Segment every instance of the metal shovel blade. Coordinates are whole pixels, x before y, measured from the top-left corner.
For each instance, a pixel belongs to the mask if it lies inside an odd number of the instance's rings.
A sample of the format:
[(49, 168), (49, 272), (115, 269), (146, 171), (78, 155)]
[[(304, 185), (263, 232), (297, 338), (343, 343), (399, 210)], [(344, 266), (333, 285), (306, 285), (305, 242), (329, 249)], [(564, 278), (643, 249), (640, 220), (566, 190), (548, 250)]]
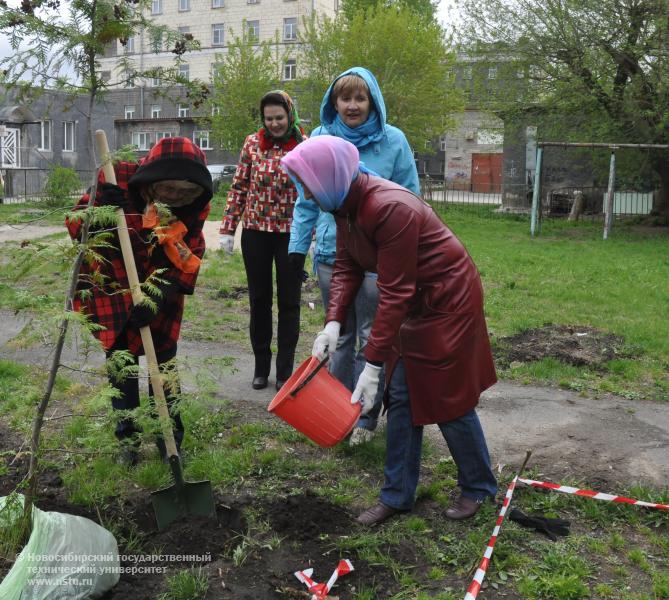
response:
[(166, 488), (151, 493), (151, 498), (156, 518), (158, 529), (163, 530), (176, 520), (183, 517), (192, 516), (216, 517), (216, 510), (212, 488), (210, 481), (184, 482), (182, 473), (180, 461), (178, 456), (171, 456), (169, 460), (176, 483)]

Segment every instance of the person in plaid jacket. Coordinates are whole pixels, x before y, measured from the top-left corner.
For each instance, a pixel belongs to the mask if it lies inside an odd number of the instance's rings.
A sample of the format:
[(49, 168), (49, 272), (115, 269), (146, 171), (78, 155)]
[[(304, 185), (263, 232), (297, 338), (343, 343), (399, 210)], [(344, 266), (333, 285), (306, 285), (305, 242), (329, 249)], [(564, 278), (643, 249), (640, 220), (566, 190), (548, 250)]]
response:
[(293, 372), (295, 348), (299, 337), (300, 297), (305, 256), (297, 254), (289, 260), (288, 247), (293, 210), (297, 197), (295, 186), (280, 166), (280, 159), (306, 137), (299, 123), (297, 112), (289, 95), (280, 89), (264, 95), (259, 105), (264, 124), (259, 131), (248, 136), (244, 143), (235, 175), (228, 194), (227, 203), (220, 230), (220, 248), (229, 253), (233, 251), (234, 235), (240, 219), (242, 224), (241, 246), (248, 283), (250, 306), (250, 337), (255, 359), (255, 368), (252, 386), (255, 390), (267, 387), (271, 365), (272, 317), (273, 290), (272, 269), (275, 263), (278, 304), (278, 318), (276, 372), (276, 390), (280, 389)]
[[(204, 153), (188, 138), (174, 137), (159, 140), (145, 157), (137, 163), (121, 162), (114, 166), (117, 185), (105, 183), (104, 174), (100, 171), (94, 206), (116, 206), (124, 209), (140, 283), (151, 277), (159, 292), (149, 297), (154, 305), (133, 305), (117, 233), (113, 230), (110, 244), (94, 248), (102, 260), (83, 264), (73, 308), (87, 315), (91, 322), (99, 326), (94, 332), (107, 354), (109, 382), (118, 392), (112, 400), (113, 409), (130, 410), (139, 407), (139, 389), (137, 377), (121, 378), (109, 360), (113, 352), (126, 349), (136, 358), (144, 353), (139, 328), (148, 325), (152, 333), (158, 361), (163, 371), (170, 370), (172, 376), (166, 377), (165, 392), (174, 422), (176, 444), (179, 448), (184, 436), (183, 424), (173, 402), (180, 392), (172, 360), (176, 355), (184, 304), (184, 296), (194, 292), (200, 260), (204, 254), (205, 244), (202, 229), (209, 211), (213, 188)], [(118, 418), (115, 435), (123, 444), (122, 458), (133, 466), (138, 460), (138, 425), (130, 418)], [(69, 218), (65, 223), (73, 240), (80, 239), (81, 219)], [(87, 208), (89, 194), (84, 194), (74, 210)], [(156, 202), (163, 207), (163, 221), (169, 221), (169, 228), (159, 221)], [(164, 459), (166, 455), (164, 442), (159, 438), (156, 443)]]

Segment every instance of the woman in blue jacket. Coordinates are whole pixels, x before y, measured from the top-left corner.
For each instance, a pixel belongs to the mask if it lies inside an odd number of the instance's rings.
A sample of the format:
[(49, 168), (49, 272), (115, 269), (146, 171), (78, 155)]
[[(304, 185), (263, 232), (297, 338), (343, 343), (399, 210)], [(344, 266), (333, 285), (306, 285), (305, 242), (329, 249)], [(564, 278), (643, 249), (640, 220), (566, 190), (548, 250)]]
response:
[[(386, 123), (386, 108), (380, 88), (373, 74), (363, 67), (352, 67), (338, 76), (325, 93), (320, 110), (321, 125), (312, 132), (311, 136), (331, 135), (345, 139), (355, 145), (365, 166), (380, 176), (399, 184), (418, 195), (420, 191), (418, 175), (412, 151), (404, 134), (400, 129)], [(366, 273), (365, 280), (356, 298), (353, 310), (349, 310), (344, 331), (339, 337), (336, 351), (331, 361), (330, 372), (352, 391), (365, 365), (364, 351), (378, 304), (378, 293), (375, 273)], [(288, 254), (306, 255), (310, 245), (314, 226), (316, 230), (315, 265), (324, 305), (328, 306), (330, 283), (336, 252), (336, 225), (332, 215), (319, 210), (315, 203), (306, 200), (300, 196), (295, 204)], [(370, 412), (360, 418), (351, 436), (351, 445), (370, 440), (376, 428), (383, 397), (383, 375), (374, 406)], [(295, 261), (304, 259), (295, 257)]]

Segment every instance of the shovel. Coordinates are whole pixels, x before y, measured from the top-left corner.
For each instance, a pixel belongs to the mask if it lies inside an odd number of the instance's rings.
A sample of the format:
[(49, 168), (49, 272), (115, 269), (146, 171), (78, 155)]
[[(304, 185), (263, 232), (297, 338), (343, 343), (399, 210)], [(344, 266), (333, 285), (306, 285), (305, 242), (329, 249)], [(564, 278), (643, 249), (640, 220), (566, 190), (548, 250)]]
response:
[[(173, 435), (172, 424), (167, 406), (160, 372), (149, 325), (139, 329), (147, 361), (149, 373), (154, 395), (154, 400), (158, 413), (161, 430), (175, 483), (164, 489), (152, 492), (152, 502), (159, 531), (163, 530), (178, 518), (189, 516), (216, 517), (214, 498), (210, 481), (185, 482), (183, 478), (182, 466)], [(144, 297), (140, 287), (136, 266), (123, 210), (117, 209), (117, 226), (124, 264), (127, 274), (134, 305), (140, 304)], [(98, 155), (103, 159), (102, 167), (106, 182), (116, 184), (115, 174), (109, 156), (109, 150), (105, 132), (98, 129), (95, 134)]]

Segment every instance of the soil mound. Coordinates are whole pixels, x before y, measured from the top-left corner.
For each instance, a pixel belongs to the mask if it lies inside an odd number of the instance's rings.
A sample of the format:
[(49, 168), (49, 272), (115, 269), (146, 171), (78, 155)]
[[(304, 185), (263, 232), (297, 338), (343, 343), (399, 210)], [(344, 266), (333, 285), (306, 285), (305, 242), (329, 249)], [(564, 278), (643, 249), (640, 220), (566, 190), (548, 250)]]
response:
[(515, 362), (533, 362), (549, 357), (571, 365), (599, 368), (606, 362), (625, 355), (623, 338), (594, 328), (584, 326), (546, 325), (542, 327), (526, 330), (516, 335), (497, 339), (494, 351), (496, 363), (505, 368)]

